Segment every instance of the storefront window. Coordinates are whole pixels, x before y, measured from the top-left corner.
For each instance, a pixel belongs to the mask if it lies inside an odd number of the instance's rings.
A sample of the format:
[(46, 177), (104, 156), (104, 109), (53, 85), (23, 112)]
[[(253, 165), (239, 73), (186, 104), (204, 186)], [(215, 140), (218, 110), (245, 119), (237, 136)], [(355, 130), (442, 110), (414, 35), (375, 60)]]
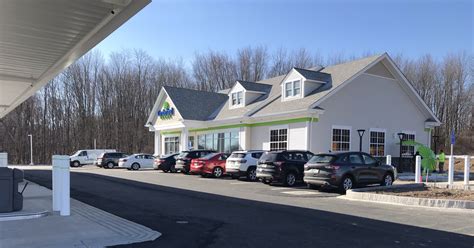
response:
[(239, 149), (239, 136), (238, 132), (227, 132), (223, 133), (212, 133), (208, 134), (198, 135), (198, 149), (206, 149), (215, 150), (219, 152), (224, 152), (229, 153)]
[[(415, 154), (415, 150), (414, 146), (410, 145), (402, 145), (401, 150), (403, 155), (413, 155)], [(413, 133), (405, 133), (403, 137), (403, 140), (406, 141), (415, 141), (415, 134)]]
[(177, 136), (173, 137), (166, 137), (164, 138), (165, 154), (171, 154), (179, 152), (179, 137)]

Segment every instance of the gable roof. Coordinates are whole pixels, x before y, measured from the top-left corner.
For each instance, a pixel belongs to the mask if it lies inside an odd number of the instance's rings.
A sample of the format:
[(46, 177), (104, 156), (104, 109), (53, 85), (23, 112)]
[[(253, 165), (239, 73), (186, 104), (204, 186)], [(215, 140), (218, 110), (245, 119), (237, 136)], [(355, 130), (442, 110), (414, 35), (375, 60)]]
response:
[(330, 84), (324, 85), (323, 87), (303, 98), (289, 102), (285, 101), (281, 101), (281, 87), (272, 87), (268, 100), (256, 108), (250, 111), (247, 115), (256, 117), (263, 116), (275, 113), (282, 112), (302, 110), (308, 109), (311, 105), (323, 97), (335, 88), (359, 72), (378, 59), (382, 55), (377, 55), (370, 57), (361, 59), (345, 63), (326, 67), (319, 72), (331, 75)]
[(309, 80), (320, 81), (324, 82), (328, 82), (330, 79), (331, 75), (327, 73), (321, 72), (319, 69), (318, 71), (314, 70), (300, 68), (296, 68), (295, 66), (294, 70), (298, 72), (300, 74), (305, 78)]
[(247, 81), (237, 80), (238, 83), (241, 84), (244, 89), (248, 91), (265, 92), (269, 92), (272, 86), (272, 85), (260, 83), (251, 82)]
[(187, 120), (198, 120), (202, 121), (209, 120), (211, 116), (229, 97), (225, 94), (181, 88), (174, 87), (168, 86), (163, 86), (163, 88), (166, 92), (173, 102), (175, 106), (183, 118)]

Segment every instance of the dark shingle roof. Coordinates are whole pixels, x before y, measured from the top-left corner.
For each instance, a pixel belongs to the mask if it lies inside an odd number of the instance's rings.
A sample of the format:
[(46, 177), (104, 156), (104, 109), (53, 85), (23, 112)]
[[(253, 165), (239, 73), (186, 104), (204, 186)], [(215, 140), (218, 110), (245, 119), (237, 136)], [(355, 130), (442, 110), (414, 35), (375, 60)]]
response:
[(331, 76), (330, 74), (318, 71), (311, 70), (299, 68), (293, 68), (304, 77), (307, 79), (312, 80), (327, 82), (329, 81)]
[(272, 85), (259, 83), (251, 82), (247, 81), (237, 80), (246, 90), (252, 91), (265, 92), (269, 92), (271, 89)]
[(178, 111), (184, 119), (189, 120), (201, 120), (201, 121), (210, 119), (211, 115), (225, 102), (229, 99), (227, 94), (216, 93), (182, 88), (178, 88), (169, 86), (164, 86), (164, 88), (173, 102), (176, 107)]

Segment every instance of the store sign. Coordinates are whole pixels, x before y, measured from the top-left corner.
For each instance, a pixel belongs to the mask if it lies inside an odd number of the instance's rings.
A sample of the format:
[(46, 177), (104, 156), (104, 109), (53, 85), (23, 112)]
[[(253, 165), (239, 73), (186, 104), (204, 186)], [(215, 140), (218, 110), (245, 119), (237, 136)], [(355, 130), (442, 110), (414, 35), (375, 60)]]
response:
[(168, 102), (165, 102), (163, 105), (162, 109), (157, 113), (161, 120), (162, 119), (171, 119), (174, 115), (174, 108), (171, 108)]

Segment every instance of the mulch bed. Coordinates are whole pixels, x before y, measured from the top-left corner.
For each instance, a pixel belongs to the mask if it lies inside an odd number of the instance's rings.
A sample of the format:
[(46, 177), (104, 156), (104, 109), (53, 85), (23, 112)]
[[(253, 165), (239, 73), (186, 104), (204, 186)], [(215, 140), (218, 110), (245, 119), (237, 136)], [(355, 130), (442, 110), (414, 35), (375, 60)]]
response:
[(474, 201), (474, 191), (453, 189), (436, 188), (426, 187), (414, 189), (404, 188), (391, 188), (381, 191), (376, 191), (377, 194), (383, 194), (400, 196), (421, 198), (440, 199), (461, 200), (465, 200)]

